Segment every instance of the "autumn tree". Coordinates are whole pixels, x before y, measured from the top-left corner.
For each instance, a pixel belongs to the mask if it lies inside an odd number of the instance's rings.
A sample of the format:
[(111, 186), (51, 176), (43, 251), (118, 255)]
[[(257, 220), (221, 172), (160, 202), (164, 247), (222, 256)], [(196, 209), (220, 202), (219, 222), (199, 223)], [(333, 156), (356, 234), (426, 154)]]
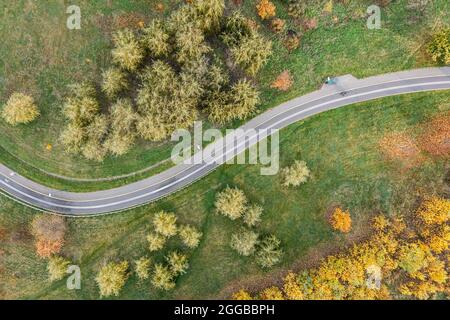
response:
[(20, 93), (13, 93), (3, 107), (1, 113), (1, 117), (9, 124), (14, 126), (18, 124), (26, 124), (31, 122), (37, 118), (40, 114), (38, 109), (35, 103), (33, 98), (24, 94)]
[(281, 241), (273, 235), (270, 235), (263, 238), (259, 244), (256, 254), (256, 262), (263, 268), (270, 268), (276, 264), (280, 262), (283, 252), (280, 247)]
[(282, 291), (278, 288), (274, 286), (265, 289), (261, 292), (260, 297), (261, 300), (284, 300), (284, 297)]
[(448, 29), (443, 29), (439, 31), (434, 34), (430, 43), (428, 47), (428, 51), (431, 56), (433, 61), (445, 64), (450, 64), (450, 28), (446, 28)]
[(68, 267), (71, 264), (70, 260), (64, 258), (59, 256), (53, 256), (49, 258), (47, 266), (47, 270), (49, 275), (49, 279), (51, 282), (63, 279), (67, 273)]
[(258, 234), (250, 230), (242, 229), (238, 232), (233, 234), (231, 238), (231, 242), (230, 244), (233, 249), (237, 251), (240, 255), (245, 256), (250, 256), (255, 252), (255, 248), (257, 244), (258, 238)]
[(223, 15), (225, 7), (225, 0), (197, 0), (192, 3), (194, 10), (196, 14), (196, 24), (202, 31), (207, 32), (217, 31), (220, 26), (220, 21)]
[(267, 61), (272, 52), (272, 43), (257, 33), (251, 34), (253, 35), (242, 38), (238, 45), (230, 47), (230, 51), (234, 61), (250, 75), (255, 76), (260, 69)]
[(210, 120), (219, 124), (224, 124), (234, 119), (238, 119), (243, 120), (256, 111), (256, 108), (260, 100), (259, 93), (253, 85), (246, 80), (241, 80), (234, 84), (229, 92), (215, 92), (212, 98), (208, 102), (207, 112), (208, 112)]
[(243, 191), (237, 188), (232, 188), (227, 186), (225, 189), (216, 196), (215, 206), (218, 212), (223, 215), (233, 220), (240, 218), (245, 212), (247, 203), (247, 199)]
[(290, 272), (285, 276), (284, 280), (283, 291), (287, 299), (292, 300), (300, 300), (304, 299), (304, 295), (303, 293), (301, 284), (298, 282), (296, 273)]
[(103, 266), (100, 270), (95, 279), (100, 290), (100, 297), (107, 297), (113, 295), (118, 296), (121, 290), (125, 284), (129, 276), (127, 272), (129, 266), (127, 261), (123, 261), (117, 263), (111, 262)]
[(90, 123), (99, 112), (100, 110), (100, 106), (97, 100), (95, 87), (90, 83), (86, 82), (82, 82), (82, 83), (69, 86), (70, 94), (68, 98), (67, 98), (63, 107), (63, 113), (67, 119), (75, 125), (82, 127)]
[(263, 210), (261, 206), (255, 205), (250, 205), (246, 210), (243, 217), (244, 222), (248, 227), (252, 227), (254, 226), (261, 221), (261, 217)]
[(162, 21), (158, 19), (154, 19), (149, 26), (145, 28), (141, 40), (143, 47), (147, 49), (153, 57), (158, 58), (163, 57), (167, 57), (171, 51), (170, 36), (165, 25)]
[(40, 257), (47, 258), (54, 254), (57, 254), (61, 250), (64, 240), (66, 229), (66, 223), (64, 217), (48, 214), (43, 214), (35, 216), (31, 223), (31, 232), (34, 236), (36, 241), (36, 245), (37, 253)]
[(450, 205), (450, 200), (437, 197), (432, 197), (425, 201), (417, 212), (417, 216), (420, 220), (422, 224), (427, 226), (436, 225), (440, 225), (448, 221), (449, 221)]
[(153, 219), (153, 224), (156, 232), (168, 238), (173, 236), (176, 235), (177, 231), (177, 226), (176, 224), (177, 218), (174, 213), (162, 211), (156, 213)]
[(138, 117), (133, 108), (131, 101), (127, 99), (120, 99), (112, 106), (111, 117), (110, 133), (104, 144), (107, 149), (114, 155), (121, 155), (126, 154), (133, 145), (135, 141), (136, 135), (135, 125)]
[(244, 38), (250, 37), (254, 35), (255, 31), (249, 22), (249, 20), (238, 11), (236, 11), (225, 19), (223, 31), (221, 35), (221, 39), (227, 46), (231, 47), (238, 46)]
[(149, 276), (149, 269), (151, 264), (151, 260), (149, 258), (145, 257), (142, 257), (140, 258), (134, 262), (135, 266), (135, 271), (139, 279), (144, 280), (148, 278)]
[(291, 186), (296, 187), (306, 182), (310, 175), (310, 171), (305, 161), (300, 161), (296, 160), (293, 165), (281, 169), (281, 175), (283, 182), (282, 181), (283, 186), (287, 187)]
[(81, 150), (82, 155), (87, 159), (92, 160), (99, 162), (103, 162), (105, 155), (106, 157), (107, 150), (104, 145), (104, 142), (107, 136), (109, 127), (109, 119), (104, 115), (96, 115), (93, 119), (89, 125), (85, 127), (86, 137), (85, 143), (82, 145)]
[(151, 252), (156, 251), (157, 251), (163, 248), (166, 242), (166, 237), (160, 234), (156, 233), (150, 233), (147, 237), (148, 247)]
[(178, 63), (184, 64), (190, 61), (194, 61), (198, 59), (203, 55), (211, 50), (205, 41), (204, 36), (201, 30), (197, 28), (192, 24), (188, 24), (183, 26), (180, 26), (175, 36), (176, 56)]
[(200, 240), (203, 234), (194, 227), (189, 225), (184, 225), (179, 227), (178, 232), (178, 233), (181, 238), (184, 245), (191, 249), (196, 248), (199, 244)]
[(117, 31), (113, 34), (113, 38), (114, 48), (111, 53), (114, 62), (122, 68), (129, 71), (136, 71), (139, 66), (144, 58), (144, 51), (141, 46), (136, 36), (132, 31), (127, 29)]
[(128, 88), (129, 84), (126, 73), (122, 70), (118, 68), (113, 67), (104, 71), (102, 75), (102, 89), (105, 94), (111, 99), (115, 98), (116, 96)]
[(333, 212), (330, 218), (330, 222), (334, 230), (337, 230), (344, 233), (348, 233), (351, 229), (351, 226), (352, 222), (350, 214), (348, 210), (345, 211), (338, 207)]
[(155, 61), (152, 65), (143, 72), (141, 88), (139, 89), (136, 101), (141, 117), (138, 122), (137, 129), (143, 138), (151, 140), (162, 140), (172, 133), (173, 130), (177, 129), (190, 127), (197, 118), (198, 112), (196, 108), (202, 93), (195, 79), (178, 76), (173, 68), (168, 64), (162, 61)]
[(276, 8), (274, 4), (271, 1), (267, 0), (259, 0), (259, 1), (256, 5), (257, 12), (261, 19), (265, 20), (274, 17), (276, 13)]
[(273, 19), (272, 19), (270, 23), (270, 27), (273, 32), (278, 33), (282, 32), (285, 28), (285, 21), (281, 19), (277, 18)]
[(232, 295), (232, 300), (252, 300), (252, 295), (251, 297), (250, 293), (243, 289), (240, 290)]
[(166, 260), (173, 275), (176, 276), (181, 275), (186, 273), (189, 266), (187, 256), (176, 251), (172, 251), (166, 256)]
[(167, 290), (171, 290), (175, 287), (174, 276), (173, 274), (168, 267), (161, 264), (155, 264), (154, 268), (152, 273), (151, 280), (152, 285), (159, 289)]

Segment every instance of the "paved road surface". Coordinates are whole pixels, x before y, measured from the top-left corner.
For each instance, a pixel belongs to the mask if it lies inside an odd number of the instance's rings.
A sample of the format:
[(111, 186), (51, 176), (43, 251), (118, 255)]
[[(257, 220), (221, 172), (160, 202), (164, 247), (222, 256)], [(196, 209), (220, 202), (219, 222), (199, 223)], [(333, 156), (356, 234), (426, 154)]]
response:
[(226, 138), (213, 142), (205, 148), (205, 152), (210, 152), (211, 148), (215, 148), (216, 161), (208, 163), (194, 164), (179, 164), (161, 173), (146, 179), (120, 187), (108, 190), (85, 193), (66, 192), (52, 189), (36, 183), (23, 177), (0, 164), (0, 191), (15, 200), (34, 208), (69, 216), (91, 216), (116, 212), (135, 207), (151, 202), (175, 192), (205, 176), (226, 161), (243, 151), (249, 146), (266, 137), (264, 134), (252, 135), (253, 130), (270, 129), (279, 130), (295, 122), (325, 111), (352, 104), (388, 96), (425, 91), (450, 89), (450, 67), (442, 68), (428, 68), (388, 74), (359, 80), (350, 75), (343, 76), (338, 78), (336, 84), (330, 85), (325, 85), (319, 90), (294, 99), (267, 111), (254, 118), (241, 127), (243, 134), (238, 136), (238, 143), (233, 144), (232, 148), (226, 148)]

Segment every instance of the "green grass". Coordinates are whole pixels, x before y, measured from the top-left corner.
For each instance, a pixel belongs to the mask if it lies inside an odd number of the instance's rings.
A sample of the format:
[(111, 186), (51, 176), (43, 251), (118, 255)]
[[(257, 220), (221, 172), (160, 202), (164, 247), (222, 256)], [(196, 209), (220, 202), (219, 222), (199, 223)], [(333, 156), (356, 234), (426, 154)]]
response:
[[(149, 230), (153, 212), (162, 209), (175, 211), (180, 222), (193, 224), (205, 233), (198, 249), (188, 252), (191, 266), (187, 274), (179, 278), (176, 289), (167, 293), (154, 289), (148, 281), (140, 282), (132, 274), (119, 298), (156, 299), (224, 297), (230, 292), (229, 285), (234, 288), (255, 283), (294, 266), (299, 262), (313, 263), (304, 259), (360, 238), (365, 235), (368, 218), (380, 212), (388, 215), (409, 212), (415, 208), (418, 196), (426, 194), (444, 194), (446, 189), (444, 178), (448, 170), (445, 159), (429, 158), (418, 167), (406, 170), (400, 162), (385, 160), (379, 149), (379, 140), (388, 133), (398, 131), (421, 133), (421, 124), (438, 115), (449, 111), (448, 92), (409, 95), (387, 98), (334, 110), (292, 125), (281, 131), (281, 166), (289, 165), (296, 159), (306, 160), (312, 172), (312, 179), (299, 188), (282, 189), (279, 176), (260, 176), (259, 166), (241, 165), (226, 165), (192, 186), (154, 204), (115, 215), (82, 219), (69, 219), (68, 240), (62, 252), (82, 268), (82, 291), (66, 291), (64, 280), (50, 285), (45, 278), (45, 262), (34, 255), (33, 242), (27, 231), (28, 224), (35, 212), (0, 197), (0, 229), (6, 232), (0, 246), (4, 252), (1, 256), (2, 284), (0, 291), (5, 297), (40, 298), (94, 299), (99, 297), (94, 279), (99, 267), (106, 261), (120, 259), (132, 260), (146, 254), (156, 262), (163, 261), (163, 254), (150, 254), (146, 248), (145, 235)], [(229, 248), (230, 236), (240, 225), (214, 213), (214, 196), (227, 185), (241, 187), (252, 202), (261, 204), (264, 209), (263, 221), (257, 229), (259, 233), (274, 233), (282, 240), (285, 255), (281, 264), (269, 272), (261, 271), (251, 258), (241, 258)], [(329, 208), (337, 204), (349, 209), (353, 220), (353, 231), (345, 236), (332, 232), (327, 222), (326, 213)], [(173, 239), (168, 248), (180, 248), (180, 242)]]
[[(36, 97), (42, 113), (41, 117), (31, 125), (13, 128), (0, 121), (0, 146), (5, 152), (0, 153), (0, 161), (13, 168), (24, 168), (21, 172), (34, 180), (50, 186), (78, 191), (107, 188), (123, 184), (149, 175), (150, 173), (133, 178), (101, 183), (72, 183), (46, 175), (44, 171), (76, 178), (90, 178), (107, 177), (131, 173), (150, 166), (170, 156), (171, 143), (154, 144), (140, 141), (127, 155), (120, 157), (109, 157), (101, 164), (85, 160), (79, 156), (66, 155), (58, 138), (64, 123), (60, 111), (67, 84), (85, 79), (99, 80), (101, 70), (110, 64), (109, 52), (111, 31), (119, 27), (116, 17), (131, 14), (137, 17), (130, 21), (146, 20), (169, 13), (178, 1), (162, 1), (167, 6), (163, 14), (153, 10), (158, 1), (113, 1), (108, 5), (98, 2), (80, 1), (83, 19), (81, 31), (70, 31), (65, 28), (65, 6), (63, 1), (54, 1), (47, 3), (21, 0), (5, 4), (5, 12), (0, 23), (0, 34), (4, 44), (0, 49), (0, 79), (3, 84), (0, 90), (0, 104), (14, 91), (23, 91)], [(396, 2), (383, 10), (382, 30), (369, 31), (365, 25), (364, 10), (371, 1), (355, 1), (353, 5), (345, 6), (335, 3), (335, 14), (339, 21), (333, 24), (331, 16), (323, 16), (317, 29), (303, 34), (300, 48), (291, 54), (282, 46), (281, 37), (270, 32), (264, 22), (259, 29), (274, 41), (274, 54), (255, 80), (262, 91), (261, 111), (297, 96), (319, 88), (325, 77), (350, 73), (362, 77), (428, 65), (428, 60), (423, 57), (423, 45), (427, 39), (427, 33), (436, 22), (449, 23), (449, 16), (444, 14), (450, 10), (448, 2), (444, 0), (435, 1), (425, 15), (418, 17), (404, 9), (406, 0)], [(289, 68), (296, 82), (288, 93), (280, 93), (270, 88), (270, 84), (280, 72)], [(258, 21), (252, 1), (246, 1), (241, 9)], [(278, 17), (287, 18), (285, 8), (276, 0)], [(53, 145), (52, 151), (47, 151), (45, 146), (49, 143)], [(287, 27), (299, 29), (289, 22)], [(234, 5), (228, 3), (228, 8), (233, 9)], [(9, 25), (16, 25), (14, 29), (8, 28)]]

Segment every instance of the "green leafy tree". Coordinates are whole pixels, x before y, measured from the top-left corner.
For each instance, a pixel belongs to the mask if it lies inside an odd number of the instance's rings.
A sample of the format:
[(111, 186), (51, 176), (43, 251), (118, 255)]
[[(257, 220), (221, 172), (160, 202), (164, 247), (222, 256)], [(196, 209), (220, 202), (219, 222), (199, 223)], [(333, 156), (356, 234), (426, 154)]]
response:
[(170, 290), (174, 288), (175, 287), (174, 276), (169, 267), (165, 266), (161, 264), (155, 264), (151, 279), (151, 282), (156, 288), (166, 290)]
[(135, 271), (139, 279), (144, 280), (148, 278), (149, 276), (149, 270), (151, 262), (151, 261), (149, 258), (145, 257), (141, 257), (141, 258), (137, 260), (134, 262), (135, 266)]
[(122, 68), (129, 71), (136, 71), (139, 66), (142, 62), (144, 58), (144, 51), (141, 46), (137, 38), (133, 32), (128, 29), (123, 29), (125, 30), (120, 30), (114, 33), (113, 36), (114, 49), (112, 51), (112, 56), (114, 63), (118, 64)]
[(68, 120), (74, 125), (81, 127), (83, 127), (87, 125), (99, 114), (100, 108), (96, 95), (96, 91), (92, 84), (85, 82), (79, 84), (71, 85), (69, 88), (71, 92), (70, 96), (66, 100), (63, 109), (63, 113)]
[(40, 114), (38, 109), (34, 102), (33, 98), (29, 96), (25, 95), (21, 93), (13, 93), (10, 97), (7, 102), (4, 106), (1, 112), (2, 118), (9, 124), (14, 126), (18, 124), (26, 124), (31, 122), (37, 118)]
[(118, 296), (121, 290), (125, 284), (128, 278), (128, 272), (127, 274), (128, 266), (128, 261), (123, 261), (118, 263), (111, 262), (103, 266), (100, 270), (95, 279), (99, 287), (101, 297), (107, 297), (113, 295)]
[(166, 256), (166, 260), (168, 264), (173, 275), (176, 276), (180, 275), (185, 274), (187, 270), (189, 267), (188, 259), (187, 259), (186, 255), (180, 253), (176, 251), (173, 251)]
[(250, 256), (255, 252), (255, 248), (257, 244), (258, 238), (258, 234), (250, 230), (242, 229), (241, 231), (232, 235), (230, 244), (233, 249), (237, 251), (240, 255), (245, 256)]
[(177, 218), (173, 213), (161, 211), (157, 213), (156, 213), (153, 219), (153, 223), (156, 232), (168, 238), (177, 234), (177, 226), (176, 224)]
[(237, 188), (233, 188), (227, 187), (221, 192), (216, 196), (215, 206), (218, 212), (223, 215), (231, 219), (231, 220), (235, 220), (241, 217), (245, 211), (247, 203), (247, 199), (243, 191)]
[(256, 261), (261, 267), (265, 268), (269, 268), (280, 262), (283, 252), (280, 247), (281, 241), (273, 235), (269, 235), (261, 240), (256, 253)]
[(71, 262), (69, 260), (59, 256), (53, 256), (49, 258), (47, 266), (47, 270), (49, 274), (49, 280), (53, 282), (54, 281), (60, 280), (64, 278), (67, 273), (68, 267), (69, 266)]
[(185, 225), (179, 227), (178, 233), (182, 240), (183, 244), (189, 248), (196, 248), (199, 244), (200, 240), (202, 236), (202, 233), (195, 228), (189, 225)]

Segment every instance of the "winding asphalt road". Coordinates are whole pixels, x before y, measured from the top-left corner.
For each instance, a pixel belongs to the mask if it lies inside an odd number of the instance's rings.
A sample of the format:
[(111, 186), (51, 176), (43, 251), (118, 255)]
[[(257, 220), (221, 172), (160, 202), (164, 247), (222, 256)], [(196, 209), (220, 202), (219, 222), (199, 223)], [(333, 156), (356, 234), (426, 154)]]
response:
[[(69, 216), (92, 216), (121, 211), (148, 203), (171, 194), (205, 176), (226, 161), (230, 160), (250, 146), (265, 138), (273, 132), (283, 128), (295, 122), (325, 111), (344, 106), (383, 97), (425, 91), (450, 89), (450, 67), (441, 68), (427, 68), (387, 74), (363, 79), (357, 79), (350, 75), (339, 77), (334, 85), (325, 85), (319, 90), (287, 102), (263, 113), (243, 125), (235, 143), (229, 144), (226, 137), (209, 144), (203, 151), (210, 154), (213, 149), (215, 160), (198, 164), (179, 164), (161, 173), (146, 179), (120, 187), (108, 190), (85, 193), (78, 193), (55, 190), (36, 183), (12, 171), (5, 166), (0, 164), (0, 191), (7, 196), (19, 202), (37, 209)], [(260, 133), (255, 135), (254, 128)]]

